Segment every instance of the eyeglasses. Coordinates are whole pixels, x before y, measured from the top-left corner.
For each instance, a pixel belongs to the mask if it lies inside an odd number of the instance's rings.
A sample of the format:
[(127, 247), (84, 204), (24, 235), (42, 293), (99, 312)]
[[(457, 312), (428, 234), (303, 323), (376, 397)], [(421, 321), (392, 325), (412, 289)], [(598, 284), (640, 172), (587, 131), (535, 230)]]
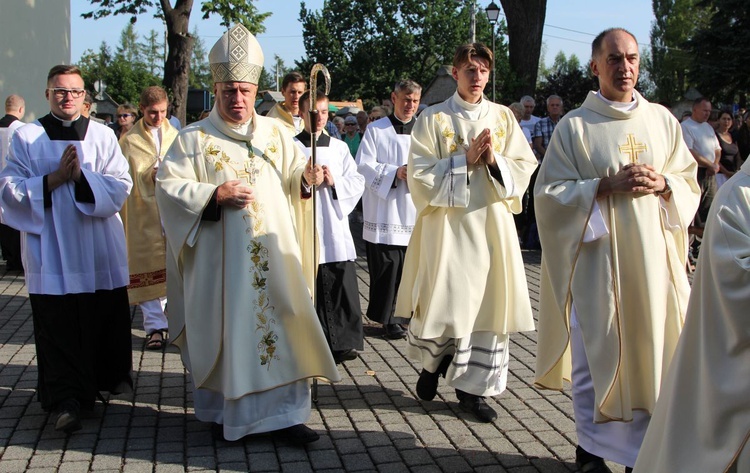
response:
[(346, 123), (348, 124), (345, 124), (345, 126), (357, 126), (357, 124), (350, 123)]
[(127, 114), (118, 114), (117, 117), (120, 118), (125, 118), (133, 116), (133, 114), (125, 113)]
[(85, 93), (85, 89), (77, 89), (55, 88), (47, 88), (53, 93), (56, 98), (60, 99), (65, 98), (68, 93), (70, 94), (72, 98), (78, 98), (82, 97)]

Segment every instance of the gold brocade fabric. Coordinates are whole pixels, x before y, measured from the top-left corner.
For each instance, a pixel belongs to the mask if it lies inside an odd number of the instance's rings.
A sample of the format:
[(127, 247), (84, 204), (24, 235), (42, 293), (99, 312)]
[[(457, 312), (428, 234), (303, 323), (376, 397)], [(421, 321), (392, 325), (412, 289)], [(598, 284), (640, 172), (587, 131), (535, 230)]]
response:
[[(126, 237), (130, 278), (128, 293), (130, 303), (134, 304), (159, 298), (166, 295), (166, 247), (155, 197), (155, 184), (153, 178), (153, 169), (157, 164), (156, 145), (152, 133), (146, 128), (143, 118), (135, 124), (131, 130), (120, 139), (120, 146), (129, 164), (131, 176), (133, 180), (133, 188), (120, 213), (123, 221)], [(167, 120), (163, 120), (161, 128), (162, 138), (161, 151), (162, 157), (176, 137), (178, 132)]]

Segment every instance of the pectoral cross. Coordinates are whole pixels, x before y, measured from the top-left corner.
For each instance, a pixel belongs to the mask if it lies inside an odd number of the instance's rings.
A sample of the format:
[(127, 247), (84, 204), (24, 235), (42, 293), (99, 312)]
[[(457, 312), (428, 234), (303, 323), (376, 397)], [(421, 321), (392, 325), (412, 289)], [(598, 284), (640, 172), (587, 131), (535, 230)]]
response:
[(244, 179), (248, 184), (252, 184), (251, 179), (252, 181), (252, 170), (251, 165), (249, 161), (245, 161), (243, 170), (237, 170), (236, 173), (238, 179)]
[(647, 146), (642, 143), (636, 143), (636, 140), (633, 134), (627, 134), (627, 143), (619, 146), (619, 150), (621, 153), (625, 153), (629, 155), (629, 161), (634, 164), (639, 162), (638, 155), (643, 152), (647, 151)]

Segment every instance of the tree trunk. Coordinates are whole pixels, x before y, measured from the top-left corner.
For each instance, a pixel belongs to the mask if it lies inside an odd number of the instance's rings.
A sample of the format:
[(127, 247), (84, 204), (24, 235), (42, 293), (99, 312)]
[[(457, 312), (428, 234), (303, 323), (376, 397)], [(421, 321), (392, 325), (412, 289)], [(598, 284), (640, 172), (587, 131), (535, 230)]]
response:
[(189, 21), (191, 10), (193, 6), (193, 0), (177, 0), (174, 8), (170, 4), (170, 0), (161, 0), (162, 7), (167, 27), (168, 56), (165, 62), (163, 84), (172, 95), (173, 113), (184, 126), (186, 118), (186, 108), (188, 92), (190, 61), (195, 40), (189, 33)]
[(536, 88), (537, 77), (542, 43), (542, 37), (546, 13), (546, 6), (547, 0), (500, 0), (506, 17), (509, 40), (508, 44), (510, 69), (517, 75), (518, 84), (513, 91), (515, 101), (525, 94), (533, 96)]

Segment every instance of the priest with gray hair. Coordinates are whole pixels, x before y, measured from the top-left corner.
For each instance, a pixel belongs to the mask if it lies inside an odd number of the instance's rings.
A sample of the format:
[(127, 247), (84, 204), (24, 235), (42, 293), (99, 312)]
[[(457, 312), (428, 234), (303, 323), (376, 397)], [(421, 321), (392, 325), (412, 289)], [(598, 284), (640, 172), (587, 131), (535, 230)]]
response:
[(322, 167), (308, 163), (288, 130), (278, 121), (255, 113), (254, 106), (264, 55), (255, 37), (241, 24), (229, 29), (209, 52), (216, 102), (210, 116), (183, 129), (164, 158), (157, 175), (156, 196), (167, 240), (167, 284), (169, 328), (191, 377), (196, 418), (212, 423), (215, 436), (232, 441), (249, 435), (270, 432), (293, 443), (302, 444), (318, 440), (318, 434), (304, 425), (311, 412), (309, 379), (316, 378), (334, 382), (340, 379), (313, 306), (306, 266), (314, 263), (305, 253), (312, 252), (314, 244), (311, 226), (310, 189), (323, 181)]

